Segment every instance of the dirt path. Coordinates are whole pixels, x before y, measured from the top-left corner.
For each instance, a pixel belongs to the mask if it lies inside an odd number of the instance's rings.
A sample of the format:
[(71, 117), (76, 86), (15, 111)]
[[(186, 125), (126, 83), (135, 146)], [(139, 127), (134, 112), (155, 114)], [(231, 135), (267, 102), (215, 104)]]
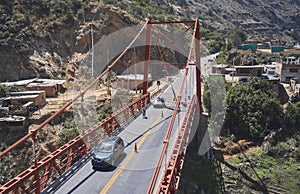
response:
[(258, 150), (259, 150), (260, 147), (258, 146), (254, 146), (256, 147), (251, 147), (247, 149), (242, 151), (242, 152), (235, 154), (231, 155), (224, 153), (223, 156), (225, 160), (229, 159), (230, 158), (238, 156), (249, 153), (256, 152)]

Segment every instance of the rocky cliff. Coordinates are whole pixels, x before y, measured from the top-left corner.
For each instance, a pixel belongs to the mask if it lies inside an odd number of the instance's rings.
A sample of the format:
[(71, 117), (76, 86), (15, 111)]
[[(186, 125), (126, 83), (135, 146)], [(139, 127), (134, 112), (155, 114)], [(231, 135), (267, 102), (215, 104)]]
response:
[(1, 68), (0, 73), (0, 81), (10, 81), (36, 77), (64, 79), (68, 72), (74, 73), (74, 69), (70, 63), (78, 63), (83, 59), (91, 47), (91, 37), (90, 26), (93, 24), (95, 43), (105, 35), (109, 34), (117, 30), (133, 24), (133, 21), (123, 13), (118, 12), (98, 3), (84, 3), (80, 0), (74, 1), (46, 1), (48, 0), (15, 1), (5, 0), (0, 2), (0, 64)]
[(208, 29), (230, 34), (237, 29), (241, 29), (247, 32), (249, 40), (265, 41), (278, 40), (280, 44), (290, 45), (299, 40), (300, 22), (300, 0), (294, 0), (279, 1), (259, 0), (216, 0), (212, 1), (198, 0), (171, 0), (167, 1), (157, 0), (148, 1), (138, 0), (129, 0), (125, 1), (111, 0), (94, 1), (74, 0), (32, 0), (28, 1), (2, 0), (0, 4), (0, 64), (1, 68), (0, 75), (0, 81), (10, 81), (35, 77), (71, 79), (76, 67), (91, 47), (90, 26), (93, 22), (95, 42), (105, 35), (127, 26), (135, 24), (148, 18), (152, 20), (182, 20), (200, 18), (202, 26)]

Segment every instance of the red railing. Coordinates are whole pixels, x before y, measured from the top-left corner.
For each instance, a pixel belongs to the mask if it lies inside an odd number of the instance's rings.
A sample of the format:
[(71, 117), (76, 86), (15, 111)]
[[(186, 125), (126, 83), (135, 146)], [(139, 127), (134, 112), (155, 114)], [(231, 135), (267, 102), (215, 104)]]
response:
[(165, 158), (165, 154), (168, 148), (169, 143), (175, 120), (181, 101), (182, 94), (184, 89), (187, 78), (189, 67), (189, 63), (191, 62), (192, 56), (193, 44), (195, 44), (196, 58), (199, 57), (199, 59), (196, 59), (196, 87), (197, 95), (199, 102), (200, 105), (201, 103), (201, 92), (200, 94), (201, 86), (201, 80), (198, 75), (200, 71), (200, 49), (199, 42), (200, 40), (198, 36), (199, 34), (199, 23), (197, 19), (194, 23), (195, 24), (194, 29), (193, 39), (191, 43), (189, 54), (185, 68), (183, 80), (180, 87), (178, 94), (177, 92), (177, 97), (176, 102), (167, 132), (165, 138), (163, 142), (163, 146), (156, 166), (147, 192), (148, 194), (152, 194), (154, 192), (159, 174), (161, 170), (163, 159)]
[(197, 102), (195, 94), (192, 98), (191, 102), (189, 105), (183, 121), (183, 123), (179, 132), (171, 153), (172, 153), (166, 165), (166, 169), (161, 180), (157, 193), (175, 193), (178, 187), (180, 178), (180, 174), (183, 164), (184, 157), (186, 152), (187, 144), (189, 136), (190, 130), (194, 116), (198, 107)]
[(131, 116), (136, 115), (144, 106), (150, 102), (150, 95), (145, 93), (141, 98), (136, 100), (132, 102), (128, 105), (114, 113), (102, 121), (86, 131), (84, 135), (80, 135), (61, 147), (60, 148), (32, 166), (16, 177), (0, 187), (0, 193), (10, 193), (8, 192), (17, 193), (39, 193), (56, 178), (60, 177), (64, 172), (70, 168), (72, 164), (73, 164), (81, 158), (88, 153), (89, 149), (87, 148), (91, 148), (98, 144), (106, 135), (110, 135), (115, 129), (129, 120)]

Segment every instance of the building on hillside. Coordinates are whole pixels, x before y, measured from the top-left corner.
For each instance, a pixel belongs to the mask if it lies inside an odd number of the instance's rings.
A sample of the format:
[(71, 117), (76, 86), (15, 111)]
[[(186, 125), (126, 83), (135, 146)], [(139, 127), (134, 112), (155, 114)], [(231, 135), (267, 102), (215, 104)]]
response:
[(27, 92), (28, 91), (32, 91), (41, 90), (45, 91), (46, 97), (54, 97), (58, 95), (58, 92), (60, 92), (62, 88), (62, 84), (66, 81), (65, 80), (61, 80), (43, 79), (38, 79), (33, 82), (29, 83), (26, 87)]
[(52, 83), (31, 83), (26, 86), (26, 91), (33, 91), (40, 90), (45, 91), (46, 96), (49, 97), (53, 97), (57, 96), (58, 93), (57, 90), (56, 84)]
[[(144, 75), (142, 74), (131, 74), (127, 75), (120, 75), (116, 76), (117, 78), (116, 83), (116, 87), (121, 88), (127, 88), (132, 90), (135, 89), (142, 89), (144, 80)], [(148, 76), (148, 84), (151, 84), (152, 81), (152, 77), (150, 73)]]
[(272, 46), (271, 49), (271, 53), (277, 53), (284, 52), (285, 51), (285, 47), (283, 46)]
[(19, 140), (21, 138), (25, 136), (28, 132), (28, 121), (26, 117), (22, 116), (15, 116), (7, 115), (9, 116), (1, 117), (0, 118), (0, 142), (5, 142), (9, 144), (12, 144)]
[(8, 95), (10, 95), (9, 99), (11, 99), (11, 104), (16, 105), (20, 103), (22, 104), (26, 104), (28, 102), (33, 102), (35, 106), (39, 106), (44, 103), (45, 103), (46, 99), (45, 92), (43, 91), (26, 91), (22, 92), (12, 92)]
[(257, 66), (235, 66), (236, 72), (236, 76), (241, 76), (258, 77), (262, 77), (262, 75), (264, 71), (264, 66), (260, 65), (255, 65)]
[(62, 90), (63, 86), (63, 85), (65, 82), (65, 80), (48, 79), (47, 79), (38, 79), (35, 81), (33, 82), (38, 82), (46, 84), (47, 83), (51, 84), (55, 84), (56, 86), (57, 91), (60, 92)]
[(2, 82), (1, 84), (5, 85), (6, 86), (23, 86), (28, 91), (35, 91), (40, 90), (45, 91), (46, 96), (48, 97), (52, 97), (56, 96), (59, 92), (61, 92), (63, 88), (63, 84), (65, 83), (65, 80), (46, 79), (42, 79), (34, 78), (35, 79), (30, 79), (17, 81), (13, 82)]
[(270, 49), (271, 47), (271, 43), (269, 42), (265, 42), (261, 43), (258, 43), (257, 46), (258, 49)]
[(256, 51), (257, 47), (257, 44), (255, 43), (250, 43), (246, 44), (243, 44), (238, 46), (238, 49), (243, 50), (247, 50)]
[(28, 116), (35, 111), (43, 107), (47, 104), (44, 91), (26, 91), (24, 92), (12, 92), (9, 97), (3, 98), (0, 101), (1, 101), (0, 105), (1, 109), (1, 112), (0, 110), (2, 116), (9, 115)]
[(281, 82), (289, 83), (292, 78), (295, 78), (300, 77), (300, 63), (299, 58), (295, 57), (287, 57), (289, 58), (282, 59), (281, 62), (277, 63), (279, 62), (276, 63), (276, 68), (275, 70), (276, 72), (280, 77)]
[(212, 68), (212, 73), (215, 74), (225, 74), (225, 71), (228, 66), (227, 64), (216, 64), (218, 65), (213, 65)]
[(295, 88), (297, 84), (300, 84), (300, 77), (298, 77), (290, 79), (290, 85), (292, 93), (294, 91), (295, 91), (296, 88)]

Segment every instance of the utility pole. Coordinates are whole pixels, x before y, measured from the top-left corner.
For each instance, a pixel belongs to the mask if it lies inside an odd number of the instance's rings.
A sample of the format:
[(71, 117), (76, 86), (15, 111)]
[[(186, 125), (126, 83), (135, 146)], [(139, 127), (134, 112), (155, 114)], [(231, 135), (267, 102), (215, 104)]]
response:
[(93, 79), (94, 64), (94, 48), (93, 33), (93, 24), (91, 24), (91, 42), (92, 46), (91, 44), (92, 48), (92, 70), (91, 75)]
[(129, 70), (128, 72), (130, 62), (132, 61), (130, 60), (129, 60), (126, 65), (127, 81), (127, 85), (128, 91), (128, 93), (130, 89), (129, 78)]

